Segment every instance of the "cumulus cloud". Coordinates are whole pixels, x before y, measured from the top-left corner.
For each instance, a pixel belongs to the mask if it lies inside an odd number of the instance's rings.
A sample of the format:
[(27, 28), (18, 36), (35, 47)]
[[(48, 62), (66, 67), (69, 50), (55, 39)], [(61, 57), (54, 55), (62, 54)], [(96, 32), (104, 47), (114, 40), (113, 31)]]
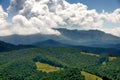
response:
[(103, 19), (113, 23), (120, 23), (120, 9), (117, 9), (115, 10), (111, 13), (104, 12), (100, 14), (101, 19)]
[(19, 12), (19, 10), (23, 9), (24, 5), (24, 4), (26, 0), (11, 0), (10, 5), (8, 8), (8, 12), (17, 13)]
[(42, 34), (54, 34), (59, 35), (60, 33), (58, 31), (54, 30), (47, 26), (55, 26), (56, 24), (51, 25), (52, 23), (52, 21), (50, 25), (50, 22), (46, 22), (46, 24), (41, 20), (35, 17), (30, 18), (29, 20), (25, 17), (21, 15), (17, 15), (13, 17), (13, 21), (12, 22), (14, 23), (11, 23), (15, 25), (12, 26), (12, 32), (14, 32), (16, 34), (26, 35), (29, 34), (41, 33)]
[(5, 11), (4, 13), (4, 9), (3, 11), (2, 6), (0, 6), (0, 29), (5, 28), (3, 27), (7, 25), (6, 19), (8, 15)]
[(120, 25), (119, 27), (109, 28), (101, 28), (100, 30), (110, 34), (112, 34), (116, 36), (119, 36), (120, 38)]
[[(67, 2), (64, 0), (11, 0), (11, 3), (8, 9), (9, 14), (10, 13), (14, 12), (16, 14), (13, 18), (12, 20), (13, 22), (13, 30), (11, 30), (15, 33), (24, 34), (30, 34), (39, 33), (46, 34), (47, 31), (47, 34), (55, 34), (59, 35), (60, 34), (59, 32), (52, 29), (53, 28), (60, 26), (72, 27), (77, 26), (85, 26), (85, 28), (89, 27), (99, 27), (102, 23), (102, 21), (98, 18), (97, 17), (98, 15), (96, 11), (94, 10), (87, 10), (87, 6), (81, 3), (73, 4), (71, 4)], [(29, 32), (26, 31), (28, 30)], [(18, 27), (18, 31), (17, 29)]]
[[(113, 31), (110, 27), (109, 30), (105, 29), (103, 24), (107, 21), (111, 22), (112, 23), (120, 23), (120, 9), (117, 9), (111, 13), (106, 12), (98, 13), (95, 9), (91, 10), (88, 10), (88, 7), (85, 5), (81, 3), (79, 3), (71, 4), (64, 0), (11, 0), (10, 6), (8, 8), (8, 13), (10, 14), (14, 14), (13, 18), (12, 19), (12, 23), (9, 24), (10, 29), (8, 30), (9, 29), (5, 29), (9, 31), (13, 34), (20, 34), (24, 35), (31, 34), (39, 33), (44, 34), (53, 34), (60, 35), (60, 32), (57, 31), (53, 29), (61, 26), (68, 27), (76, 27), (84, 29), (100, 29), (100, 30), (104, 29), (104, 31), (111, 33), (115, 32), (116, 26)], [(6, 14), (1, 8), (2, 13), (3, 11), (5, 16), (5, 13), (6, 15), (6, 17), (3, 17), (3, 19), (4, 20), (1, 20), (6, 22), (5, 18), (6, 18), (7, 16), (7, 12)], [(118, 30), (117, 33), (120, 33), (120, 30)], [(0, 15), (3, 15), (1, 12)]]
[(6, 21), (6, 19), (8, 15), (6, 12), (5, 13), (2, 7), (3, 6), (0, 6), (0, 35), (8, 35), (9, 34), (10, 36), (11, 33), (9, 29), (8, 30), (9, 26), (8, 28), (9, 23)]

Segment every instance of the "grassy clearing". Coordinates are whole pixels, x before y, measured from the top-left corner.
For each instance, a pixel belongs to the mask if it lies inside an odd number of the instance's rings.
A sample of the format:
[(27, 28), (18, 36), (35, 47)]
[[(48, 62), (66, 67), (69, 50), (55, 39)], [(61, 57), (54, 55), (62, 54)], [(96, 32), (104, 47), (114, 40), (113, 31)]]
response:
[(36, 64), (37, 68), (37, 70), (39, 70), (43, 72), (50, 73), (48, 72), (53, 72), (61, 70), (63, 70), (63, 68), (55, 67), (48, 64), (43, 63), (39, 62), (34, 63)]
[(103, 80), (103, 79), (95, 75), (88, 73), (84, 71), (81, 71), (81, 73), (84, 77), (85, 75), (85, 80)]
[[(81, 52), (79, 53), (81, 54), (91, 56), (100, 57), (100, 55), (91, 53)], [(111, 57), (110, 55), (109, 60), (110, 61), (117, 59), (117, 57)]]
[(81, 54), (91, 56), (99, 57), (101, 55), (91, 53), (81, 52), (79, 53)]
[(109, 57), (109, 61), (111, 61), (117, 59), (117, 57)]

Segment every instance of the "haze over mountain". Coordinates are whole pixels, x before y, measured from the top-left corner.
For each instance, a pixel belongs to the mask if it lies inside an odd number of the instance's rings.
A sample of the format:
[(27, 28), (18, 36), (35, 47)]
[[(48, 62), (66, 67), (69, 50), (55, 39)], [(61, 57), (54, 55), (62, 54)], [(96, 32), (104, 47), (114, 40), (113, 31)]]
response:
[(57, 41), (61, 43), (72, 45), (82, 45), (86, 46), (99, 47), (113, 47), (110, 45), (115, 45), (120, 43), (120, 37), (114, 36), (110, 34), (108, 34), (104, 32), (97, 30), (71, 30), (63, 28), (58, 28), (60, 29), (56, 29), (62, 34), (60, 35), (44, 35), (40, 34), (28, 35), (16, 35), (6, 36), (2, 36), (1, 35), (0, 40), (14, 44), (30, 44), (37, 43), (47, 40), (51, 39)]

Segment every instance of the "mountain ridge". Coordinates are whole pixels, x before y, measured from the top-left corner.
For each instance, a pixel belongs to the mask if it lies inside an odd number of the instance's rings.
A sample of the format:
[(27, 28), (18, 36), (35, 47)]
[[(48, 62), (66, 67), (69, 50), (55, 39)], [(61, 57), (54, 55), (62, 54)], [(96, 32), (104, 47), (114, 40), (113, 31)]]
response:
[(120, 37), (115, 36), (111, 34), (106, 33), (98, 30), (71, 30), (63, 28), (57, 28), (59, 29), (55, 29), (57, 30), (62, 34), (58, 36), (59, 35), (46, 35), (40, 34), (24, 35), (16, 35), (6, 36), (2, 36), (1, 35), (0, 40), (14, 44), (30, 44), (39, 42), (51, 39), (62, 43), (65, 44), (71, 45), (75, 45), (79, 46), (80, 45), (94, 47), (106, 47), (104, 48), (112, 47), (112, 45), (119, 44), (120, 44)]
[(32, 45), (44, 47), (43, 46), (45, 47), (46, 46), (49, 47), (47, 46), (52, 47), (65, 47), (70, 46), (68, 44), (64, 44), (54, 40), (50, 39), (43, 41), (31, 44)]

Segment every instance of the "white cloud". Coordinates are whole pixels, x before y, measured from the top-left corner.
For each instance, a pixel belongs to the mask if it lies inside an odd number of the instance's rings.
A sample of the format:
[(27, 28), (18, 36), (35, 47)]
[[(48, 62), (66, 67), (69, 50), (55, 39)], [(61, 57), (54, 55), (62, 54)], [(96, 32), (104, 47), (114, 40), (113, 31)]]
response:
[[(47, 19), (47, 22), (50, 22), (49, 23), (48, 27), (58, 26), (87, 26), (96, 27), (101, 26), (102, 22), (98, 17), (98, 13), (94, 10), (87, 10), (87, 6), (82, 4), (83, 3), (71, 4), (63, 0), (36, 0), (38, 1), (34, 0), (26, 0), (24, 3), (24, 7), (18, 11), (19, 14), (24, 16), (28, 19), (33, 18), (31, 17), (35, 17), (38, 18), (38, 16), (40, 20), (44, 20), (45, 24), (46, 22), (44, 19)], [(57, 25), (52, 25), (50, 26), (50, 24), (55, 24)], [(20, 3), (19, 1), (18, 3)], [(23, 7), (23, 4), (22, 5)]]
[(113, 23), (120, 23), (120, 9), (117, 9), (115, 10), (111, 13), (104, 12), (101, 14), (100, 15), (101, 19), (103, 19)]
[(17, 13), (19, 12), (19, 10), (23, 9), (24, 5), (24, 4), (26, 0), (11, 0), (10, 5), (8, 8), (8, 12)]
[(110, 34), (117, 35), (115, 36), (120, 36), (120, 27), (117, 27), (113, 28), (105, 28), (99, 29)]
[(9, 23), (6, 21), (6, 19), (8, 15), (6, 12), (5, 13), (2, 7), (3, 6), (0, 6), (0, 35), (3, 36), (10, 34), (11, 34), (10, 30), (8, 29), (9, 27), (8, 28)]
[[(49, 21), (48, 23), (46, 19), (46, 24), (44, 23), (45, 21), (43, 22), (42, 20), (35, 17), (30, 18), (29, 20), (25, 17), (21, 15), (18, 15), (13, 17), (13, 22), (12, 20), (13, 23), (11, 24), (15, 24), (11, 27), (14, 27), (12, 29), (12, 33), (13, 31), (16, 35), (17, 34), (25, 35), (38, 33), (45, 34), (54, 34), (58, 35), (61, 33), (57, 32), (59, 31), (53, 30), (49, 27), (48, 26), (48, 25), (51, 26), (52, 22), (51, 23), (50, 25), (50, 23)], [(57, 25), (55, 24), (54, 24), (52, 25)]]
[(6, 19), (8, 15), (7, 13), (3, 11), (2, 6), (0, 6), (0, 29), (3, 29), (7, 24)]
[[(59, 35), (60, 33), (57, 31), (52, 29), (60, 26), (69, 27), (78, 27), (84, 29), (98, 29), (102, 30), (104, 29), (104, 31), (117, 35), (120, 33), (120, 30), (118, 27), (112, 28), (106, 27), (109, 29), (104, 28), (104, 26), (105, 21), (108, 21), (112, 23), (120, 23), (120, 9), (117, 9), (111, 13), (104, 12), (102, 13), (97, 13), (95, 9), (91, 10), (88, 10), (88, 7), (85, 5), (81, 3), (71, 4), (64, 0), (11, 0), (11, 3), (9, 7), (8, 8), (8, 13), (11, 14), (15, 14), (12, 19), (12, 23), (8, 26), (11, 28), (7, 29), (6, 27), (6, 30), (11, 32), (13, 34), (20, 34), (24, 35), (31, 34), (39, 33), (44, 34), (55, 34)], [(0, 22), (4, 21), (6, 22), (5, 18), (8, 16), (4, 17), (2, 18), (4, 19), (0, 19), (1, 20)], [(116, 33), (115, 30), (115, 29), (119, 29)], [(3, 10), (1, 11), (5, 13), (6, 14), (8, 14), (3, 11)], [(0, 15), (4, 15), (2, 14), (0, 13)], [(5, 33), (4, 30), (3, 32)], [(7, 31), (6, 34), (8, 33)], [(4, 27), (5, 29), (5, 26)]]

